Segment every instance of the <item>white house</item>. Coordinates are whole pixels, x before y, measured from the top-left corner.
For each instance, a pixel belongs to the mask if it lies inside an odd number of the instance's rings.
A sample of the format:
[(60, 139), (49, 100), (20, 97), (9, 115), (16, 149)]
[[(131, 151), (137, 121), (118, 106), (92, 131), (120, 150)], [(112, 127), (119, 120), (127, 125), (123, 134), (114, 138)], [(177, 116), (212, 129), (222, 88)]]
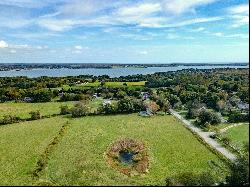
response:
[(107, 99), (103, 101), (103, 106), (110, 104), (112, 104), (111, 100)]

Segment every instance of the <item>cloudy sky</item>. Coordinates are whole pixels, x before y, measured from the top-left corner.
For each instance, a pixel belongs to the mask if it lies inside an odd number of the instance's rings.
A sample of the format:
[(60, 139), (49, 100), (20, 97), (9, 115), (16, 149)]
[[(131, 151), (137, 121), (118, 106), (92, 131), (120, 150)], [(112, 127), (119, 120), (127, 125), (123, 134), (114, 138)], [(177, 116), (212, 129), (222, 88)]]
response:
[(249, 11), (248, 0), (0, 0), (0, 63), (83, 63), (143, 63), (202, 62), (248, 62), (249, 54)]

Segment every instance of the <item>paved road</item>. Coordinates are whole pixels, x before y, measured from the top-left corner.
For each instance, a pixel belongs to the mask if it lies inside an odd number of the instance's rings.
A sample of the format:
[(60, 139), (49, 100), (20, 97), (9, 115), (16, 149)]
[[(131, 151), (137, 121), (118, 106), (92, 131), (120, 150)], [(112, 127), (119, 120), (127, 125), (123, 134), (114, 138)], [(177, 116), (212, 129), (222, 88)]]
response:
[(222, 146), (215, 140), (211, 138), (210, 137), (211, 134), (213, 134), (213, 132), (205, 132), (201, 130), (201, 129), (194, 126), (189, 121), (185, 119), (179, 114), (175, 111), (171, 109), (170, 111), (172, 115), (176, 117), (178, 119), (182, 121), (190, 130), (194, 132), (198, 135), (208, 144), (212, 147), (216, 149), (217, 151), (221, 153), (227, 158), (232, 161), (235, 161), (236, 157), (235, 155), (230, 152), (225, 148)]

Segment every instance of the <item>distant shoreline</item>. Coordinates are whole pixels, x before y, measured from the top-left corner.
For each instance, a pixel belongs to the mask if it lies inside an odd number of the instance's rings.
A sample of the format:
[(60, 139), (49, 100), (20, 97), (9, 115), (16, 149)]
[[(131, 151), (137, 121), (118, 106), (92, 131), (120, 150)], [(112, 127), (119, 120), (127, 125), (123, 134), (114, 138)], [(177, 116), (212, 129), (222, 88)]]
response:
[(0, 63), (0, 71), (12, 71), (10, 70), (18, 71), (23, 70), (44, 69), (87, 69), (91, 68), (100, 69), (106, 69), (127, 68), (138, 68), (159, 67), (177, 67), (184, 66), (188, 67), (195, 66), (215, 66), (213, 67), (220, 66), (249, 66), (249, 63), (216, 63), (218, 64), (212, 63), (181, 63), (161, 64), (120, 64), (92, 63), (76, 63), (68, 64), (70, 63), (64, 64), (65, 63), (57, 64), (56, 63), (50, 64), (46, 64), (34, 63), (30, 64), (26, 63), (18, 63), (12, 64), (4, 63)]

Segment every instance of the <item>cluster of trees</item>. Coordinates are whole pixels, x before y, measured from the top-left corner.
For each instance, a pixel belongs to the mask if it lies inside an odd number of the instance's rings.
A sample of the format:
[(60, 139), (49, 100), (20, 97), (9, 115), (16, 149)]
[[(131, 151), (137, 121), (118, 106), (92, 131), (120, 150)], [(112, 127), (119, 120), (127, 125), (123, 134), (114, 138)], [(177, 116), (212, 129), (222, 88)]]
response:
[(238, 111), (234, 111), (229, 114), (228, 122), (232, 123), (247, 122), (249, 121), (249, 112), (247, 113), (242, 113)]
[(150, 76), (145, 86), (151, 88), (157, 88), (158, 92), (166, 95), (172, 106), (180, 102), (184, 105), (188, 105), (189, 101), (194, 101), (195, 99), (200, 103), (204, 103), (207, 107), (215, 110), (222, 113), (227, 113), (235, 106), (237, 102), (234, 102), (240, 100), (245, 103), (249, 103), (249, 87), (248, 85), (249, 81), (248, 77), (249, 73), (247, 69), (241, 70), (234, 70), (184, 70), (177, 72), (158, 73), (153, 76)]
[(70, 114), (73, 118), (86, 116), (88, 115), (109, 114), (127, 114), (132, 113), (149, 110), (152, 114), (154, 114), (158, 111), (162, 109), (161, 108), (156, 102), (152, 101), (144, 101), (141, 99), (127, 97), (122, 99), (118, 100), (120, 101), (116, 101), (109, 103), (100, 104), (100, 106), (95, 110), (91, 110), (91, 108), (90, 108), (87, 100), (82, 101), (78, 102), (73, 106), (75, 107), (70, 108), (66, 105), (60, 107), (61, 111), (60, 114), (63, 115)]
[(215, 113), (211, 111), (204, 109), (202, 109), (199, 113), (198, 115), (197, 124), (203, 127), (203, 126), (212, 125), (217, 125), (221, 123), (221, 120), (219, 116)]

